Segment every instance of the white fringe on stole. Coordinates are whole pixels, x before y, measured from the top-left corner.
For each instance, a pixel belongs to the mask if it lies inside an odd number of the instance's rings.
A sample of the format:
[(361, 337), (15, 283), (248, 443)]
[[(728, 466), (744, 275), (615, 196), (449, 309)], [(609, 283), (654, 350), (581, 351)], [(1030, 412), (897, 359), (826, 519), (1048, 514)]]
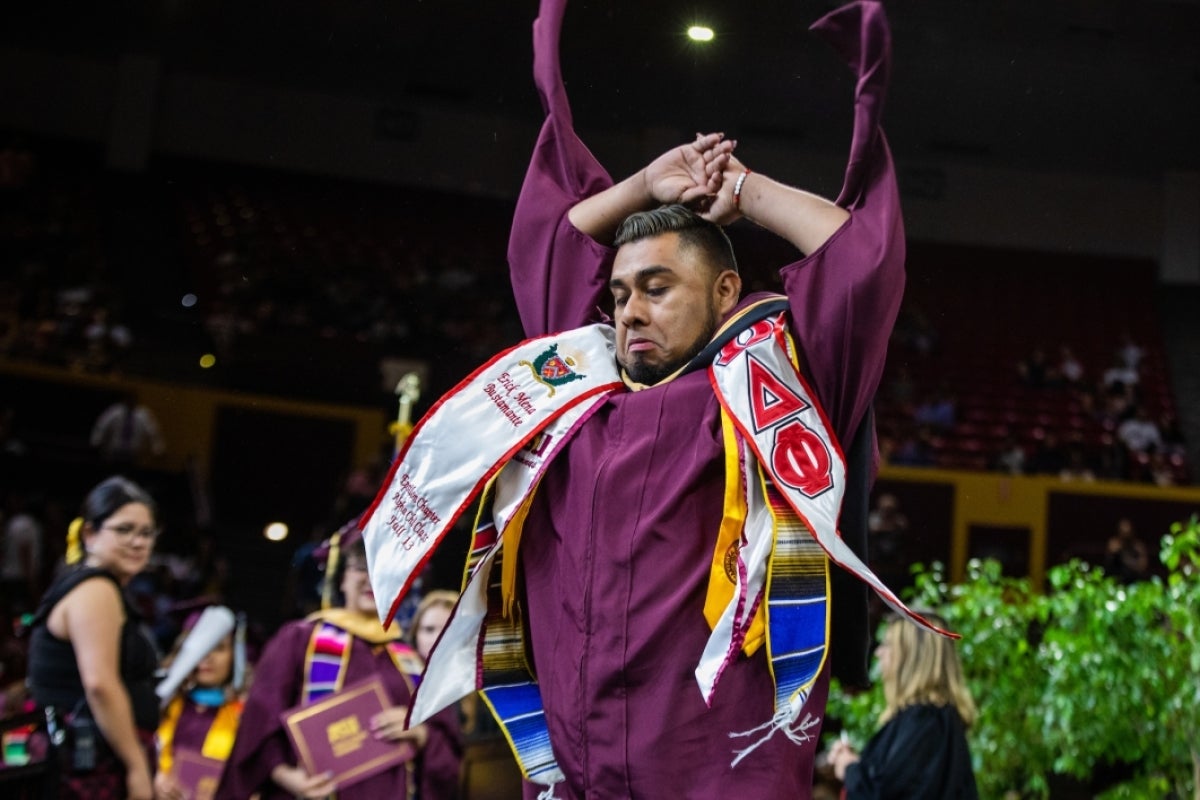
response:
[(790, 702), (788, 706), (779, 710), (770, 721), (744, 732), (732, 732), (728, 734), (730, 738), (747, 737), (766, 731), (746, 748), (735, 751), (735, 757), (731, 763), (731, 767), (735, 767), (746, 757), (780, 731), (795, 744), (802, 745), (812, 740), (814, 735), (809, 729), (820, 725), (822, 719), (807, 713), (802, 721), (795, 722), (808, 698), (807, 694), (797, 694)]

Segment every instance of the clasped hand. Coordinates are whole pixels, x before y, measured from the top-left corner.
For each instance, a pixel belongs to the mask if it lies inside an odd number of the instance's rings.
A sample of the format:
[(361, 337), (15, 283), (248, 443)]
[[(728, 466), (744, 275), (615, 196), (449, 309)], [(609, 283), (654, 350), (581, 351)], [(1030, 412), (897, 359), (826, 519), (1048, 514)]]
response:
[(839, 740), (831, 746), (828, 755), (828, 761), (839, 781), (844, 781), (847, 767), (859, 761), (859, 756), (848, 742), (844, 740)]
[(652, 161), (643, 172), (646, 193), (660, 204), (678, 203), (692, 207), (708, 220), (722, 225), (729, 224), (739, 216), (732, 194), (733, 182), (744, 169), (732, 155), (737, 142), (725, 139), (722, 133), (697, 134), (695, 141), (673, 148)]

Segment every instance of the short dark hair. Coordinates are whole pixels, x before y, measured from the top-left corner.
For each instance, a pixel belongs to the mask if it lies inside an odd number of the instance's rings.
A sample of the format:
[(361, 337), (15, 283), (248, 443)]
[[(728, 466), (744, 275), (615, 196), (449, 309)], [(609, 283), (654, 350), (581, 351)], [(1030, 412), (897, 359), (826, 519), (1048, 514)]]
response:
[(148, 508), (155, 523), (159, 523), (159, 512), (157, 504), (147, 491), (137, 484), (122, 476), (112, 476), (99, 483), (89, 492), (82, 505), (80, 516), (95, 529), (99, 529), (106, 520), (122, 507), (130, 503), (140, 503)]
[(726, 270), (739, 271), (731, 242), (721, 226), (703, 218), (685, 206), (676, 204), (661, 206), (652, 210), (637, 212), (626, 217), (619, 226), (613, 243), (618, 246), (672, 232), (679, 233), (681, 246), (699, 248), (718, 272)]

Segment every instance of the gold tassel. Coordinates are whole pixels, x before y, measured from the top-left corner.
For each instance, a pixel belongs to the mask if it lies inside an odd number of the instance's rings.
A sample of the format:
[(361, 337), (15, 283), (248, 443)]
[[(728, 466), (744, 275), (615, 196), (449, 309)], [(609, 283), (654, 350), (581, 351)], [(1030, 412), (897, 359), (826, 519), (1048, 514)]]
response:
[(326, 573), (322, 596), (322, 610), (331, 608), (333, 585), (336, 577), (341, 531), (339, 530), (330, 537), (330, 547), (326, 565)]
[(84, 524), (84, 520), (81, 516), (73, 519), (68, 528), (66, 547), (65, 562), (70, 565), (79, 563), (83, 557), (83, 551), (81, 541), (81, 530)]

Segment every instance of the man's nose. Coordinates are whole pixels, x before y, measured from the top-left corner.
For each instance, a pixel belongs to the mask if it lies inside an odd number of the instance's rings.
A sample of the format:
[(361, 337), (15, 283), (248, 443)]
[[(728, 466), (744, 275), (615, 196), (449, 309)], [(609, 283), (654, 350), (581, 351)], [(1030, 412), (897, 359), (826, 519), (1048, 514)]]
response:
[(645, 309), (646, 311), (646, 304), (639, 298), (632, 294), (626, 301), (618, 317), (619, 321), (626, 326), (634, 326), (646, 323)]

